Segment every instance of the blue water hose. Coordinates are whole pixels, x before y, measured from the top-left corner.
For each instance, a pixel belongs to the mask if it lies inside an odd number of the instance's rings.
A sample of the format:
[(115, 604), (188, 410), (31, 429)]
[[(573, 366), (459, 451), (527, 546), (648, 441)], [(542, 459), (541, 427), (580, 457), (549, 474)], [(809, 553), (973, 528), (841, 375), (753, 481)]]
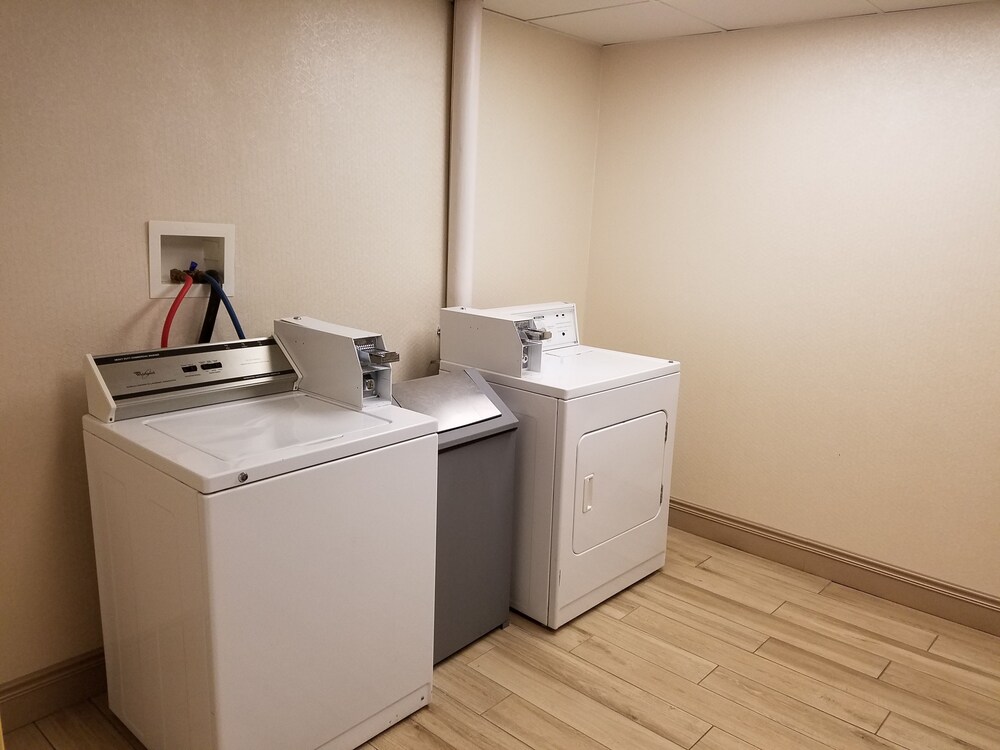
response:
[(219, 297), (226, 308), (231, 319), (239, 339), (246, 339), (245, 335), (234, 309), (228, 297), (225, 293), (221, 284), (209, 274), (204, 274), (204, 278), (210, 283), (214, 291)]

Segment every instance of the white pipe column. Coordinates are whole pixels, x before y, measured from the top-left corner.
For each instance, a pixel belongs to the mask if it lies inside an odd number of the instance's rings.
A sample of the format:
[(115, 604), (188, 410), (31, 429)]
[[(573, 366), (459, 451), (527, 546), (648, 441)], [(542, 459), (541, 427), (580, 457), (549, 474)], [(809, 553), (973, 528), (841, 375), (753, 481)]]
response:
[(453, 44), (451, 99), (448, 246), (446, 297), (447, 306), (470, 306), (472, 301), (473, 273), (473, 256), (480, 61), (482, 17), (482, 0), (454, 0)]

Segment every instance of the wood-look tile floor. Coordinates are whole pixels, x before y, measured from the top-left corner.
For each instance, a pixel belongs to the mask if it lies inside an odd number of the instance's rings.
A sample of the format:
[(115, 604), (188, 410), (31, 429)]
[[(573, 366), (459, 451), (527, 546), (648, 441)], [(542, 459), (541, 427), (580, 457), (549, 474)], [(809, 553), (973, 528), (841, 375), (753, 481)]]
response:
[[(805, 750), (903, 748), (910, 750), (1000, 749), (1000, 639), (671, 528), (665, 568), (554, 633), (514, 614), (510, 628), (493, 633), (436, 667), (431, 705), (363, 745), (366, 750), (507, 750), (636, 750), (642, 748), (712, 750)], [(5, 735), (8, 750), (141, 750), (142, 746), (110, 713), (103, 697), (71, 708)]]

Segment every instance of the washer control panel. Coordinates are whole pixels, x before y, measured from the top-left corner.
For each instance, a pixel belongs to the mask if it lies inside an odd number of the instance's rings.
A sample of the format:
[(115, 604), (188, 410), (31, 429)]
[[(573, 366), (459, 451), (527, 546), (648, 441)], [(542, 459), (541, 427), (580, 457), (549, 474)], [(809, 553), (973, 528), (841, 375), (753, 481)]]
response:
[(297, 376), (293, 367), (273, 337), (94, 356), (87, 355), (87, 375), (88, 409), (92, 415), (105, 421), (159, 413), (272, 392), (291, 390)]

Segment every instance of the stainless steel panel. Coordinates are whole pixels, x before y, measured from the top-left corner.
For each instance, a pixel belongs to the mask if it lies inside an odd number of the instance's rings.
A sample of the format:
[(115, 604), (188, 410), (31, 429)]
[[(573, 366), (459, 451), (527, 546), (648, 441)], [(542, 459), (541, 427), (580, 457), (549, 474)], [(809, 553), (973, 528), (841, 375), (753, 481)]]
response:
[(479, 388), (469, 375), (463, 370), (400, 383), (394, 385), (394, 397), (402, 407), (435, 417), (439, 424), (438, 432), (443, 432), (501, 416), (501, 412)]
[(297, 377), (294, 369), (274, 340), (265, 338), (95, 356), (93, 360), (98, 374), (116, 406), (118, 419), (142, 416), (254, 396), (292, 390)]

